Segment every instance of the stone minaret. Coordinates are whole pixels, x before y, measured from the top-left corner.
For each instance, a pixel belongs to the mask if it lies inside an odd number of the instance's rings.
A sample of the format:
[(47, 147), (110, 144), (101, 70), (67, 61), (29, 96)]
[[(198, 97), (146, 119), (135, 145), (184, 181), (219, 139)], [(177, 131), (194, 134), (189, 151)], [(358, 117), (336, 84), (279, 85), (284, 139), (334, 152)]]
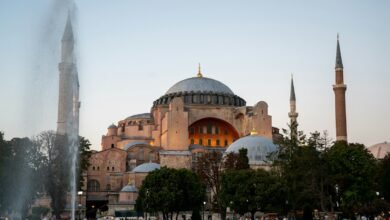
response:
[(339, 37), (337, 34), (337, 50), (336, 54), (335, 77), (335, 85), (333, 85), (333, 89), (335, 94), (335, 108), (336, 130), (336, 141), (343, 141), (347, 142), (347, 132), (346, 113), (345, 94), (347, 87), (344, 83), (343, 74), (343, 66), (339, 42)]
[(290, 102), (290, 112), (288, 113), (289, 119), (290, 117), (291, 134), (291, 138), (296, 137), (297, 135), (297, 129), (298, 125), (297, 120), (298, 114), (296, 111), (296, 101), (294, 85), (293, 80), (293, 76), (291, 79)]
[(60, 74), (59, 79), (59, 96), (58, 109), (57, 134), (69, 134), (75, 132), (78, 136), (79, 124), (79, 110), (80, 106), (79, 97), (79, 88), (78, 75), (74, 57), (74, 38), (71, 21), (69, 13), (67, 20), (64, 33), (62, 39), (62, 48), (61, 63), (59, 63), (59, 70)]

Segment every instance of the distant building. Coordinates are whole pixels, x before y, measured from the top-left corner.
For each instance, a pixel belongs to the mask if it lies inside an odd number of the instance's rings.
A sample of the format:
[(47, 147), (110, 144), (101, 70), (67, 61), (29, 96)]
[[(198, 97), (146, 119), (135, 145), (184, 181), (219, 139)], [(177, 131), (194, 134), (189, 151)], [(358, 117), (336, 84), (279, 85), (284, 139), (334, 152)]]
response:
[(368, 147), (369, 152), (371, 152), (375, 158), (381, 160), (382, 158), (383, 160), (385, 156), (390, 153), (390, 143), (386, 142), (382, 142), (384, 143), (379, 143)]

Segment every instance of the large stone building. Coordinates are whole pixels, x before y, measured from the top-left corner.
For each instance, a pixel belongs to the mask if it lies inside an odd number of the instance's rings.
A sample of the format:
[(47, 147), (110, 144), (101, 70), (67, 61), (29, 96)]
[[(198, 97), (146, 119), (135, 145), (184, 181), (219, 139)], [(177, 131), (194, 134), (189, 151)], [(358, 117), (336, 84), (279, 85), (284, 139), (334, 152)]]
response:
[[(160, 165), (173, 168), (186, 168), (190, 169), (197, 158), (202, 152), (212, 150), (224, 151), (237, 140), (243, 137), (248, 136), (246, 141), (242, 140), (234, 145), (231, 151), (241, 148), (240, 143), (252, 143), (253, 149), (248, 151), (251, 157), (251, 165), (258, 166), (267, 166), (266, 154), (276, 149), (272, 139), (280, 137), (278, 128), (272, 127), (272, 117), (268, 112), (268, 106), (266, 102), (260, 100), (255, 106), (247, 106), (245, 100), (237, 95), (227, 86), (221, 82), (210, 78), (204, 77), (199, 68), (196, 76), (179, 81), (153, 102), (150, 113), (144, 113), (130, 116), (109, 126), (106, 134), (102, 136), (101, 151), (93, 153), (90, 162), (90, 166), (87, 173), (87, 206), (89, 210), (97, 211), (97, 207), (111, 215), (123, 211), (118, 205), (123, 191), (126, 187), (135, 190), (140, 186), (147, 173), (154, 169), (158, 169)], [(129, 178), (133, 180), (131, 187), (127, 186)]]

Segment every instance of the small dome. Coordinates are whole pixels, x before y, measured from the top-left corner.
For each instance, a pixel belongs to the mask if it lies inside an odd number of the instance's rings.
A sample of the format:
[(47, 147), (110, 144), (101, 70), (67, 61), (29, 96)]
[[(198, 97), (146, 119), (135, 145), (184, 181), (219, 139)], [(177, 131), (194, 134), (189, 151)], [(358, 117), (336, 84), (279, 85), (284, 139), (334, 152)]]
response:
[(136, 141), (128, 143), (123, 147), (125, 148), (122, 148), (126, 151), (130, 148), (136, 145), (146, 145), (150, 146), (149, 145), (147, 142), (141, 141)]
[(239, 139), (234, 142), (229, 146), (225, 152), (226, 153), (234, 152), (235, 153), (239, 153), (239, 149), (246, 148), (248, 151), (247, 155), (249, 159), (249, 164), (254, 164), (252, 165), (261, 164), (267, 164), (269, 161), (268, 156), (273, 152), (277, 151), (278, 149), (277, 145), (273, 144), (274, 143), (270, 140), (266, 138), (259, 136), (255, 135), (251, 135)]
[(390, 143), (386, 142), (382, 142), (384, 143), (379, 143), (369, 147), (368, 149), (373, 155), (376, 159), (383, 159), (389, 152), (390, 154)]
[(193, 78), (188, 78), (181, 81), (180, 81), (171, 87), (166, 93), (166, 95), (169, 94), (183, 92), (199, 92), (203, 93), (210, 92), (222, 94), (229, 94), (234, 95), (234, 94), (230, 88), (224, 84), (216, 80), (210, 78), (204, 77), (191, 77)]
[(133, 185), (128, 185), (124, 186), (121, 190), (121, 192), (138, 192), (138, 189)]
[(133, 119), (149, 119), (151, 118), (151, 114), (149, 113), (143, 113), (141, 114), (137, 114), (127, 117), (126, 120)]
[(111, 124), (108, 128), (109, 129), (117, 129), (117, 126), (115, 124)]
[(144, 163), (138, 166), (133, 169), (133, 172), (140, 173), (148, 173), (157, 169), (160, 169), (160, 164), (150, 162), (148, 163)]

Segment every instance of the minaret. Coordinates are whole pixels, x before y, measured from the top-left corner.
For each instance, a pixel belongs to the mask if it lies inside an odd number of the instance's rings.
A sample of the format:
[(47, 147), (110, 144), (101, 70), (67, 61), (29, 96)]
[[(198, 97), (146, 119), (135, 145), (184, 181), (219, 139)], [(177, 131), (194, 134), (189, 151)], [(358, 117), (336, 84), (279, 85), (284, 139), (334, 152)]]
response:
[(59, 63), (59, 70), (60, 74), (59, 79), (59, 95), (58, 110), (57, 133), (60, 134), (69, 134), (75, 132), (78, 136), (79, 122), (79, 110), (80, 106), (79, 97), (79, 86), (77, 69), (75, 64), (74, 53), (74, 38), (71, 21), (70, 14), (68, 14), (67, 20), (64, 33), (62, 39), (62, 46), (61, 63)]
[(290, 111), (288, 114), (288, 115), (290, 119), (291, 133), (291, 138), (296, 137), (297, 137), (297, 129), (298, 125), (297, 120), (298, 114), (296, 111), (296, 101), (294, 85), (293, 78), (291, 75), (291, 81), (290, 100)]
[(337, 49), (336, 54), (335, 77), (335, 85), (333, 85), (333, 89), (335, 94), (335, 108), (336, 130), (336, 141), (343, 141), (347, 142), (347, 130), (346, 117), (346, 113), (345, 94), (347, 87), (344, 83), (343, 76), (343, 66), (339, 42), (339, 37), (337, 34)]

